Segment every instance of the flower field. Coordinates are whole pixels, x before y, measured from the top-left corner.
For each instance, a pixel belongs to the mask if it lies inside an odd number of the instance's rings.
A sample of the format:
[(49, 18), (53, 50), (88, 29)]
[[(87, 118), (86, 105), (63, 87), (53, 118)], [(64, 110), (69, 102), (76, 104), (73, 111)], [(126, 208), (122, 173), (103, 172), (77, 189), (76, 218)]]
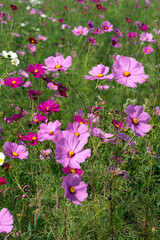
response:
[(0, 31), (1, 35), (0, 48), (0, 114), (0, 239), (9, 240), (15, 239), (34, 240), (160, 240), (160, 234), (160, 87), (160, 2), (155, 0), (26, 0), (0, 0)]

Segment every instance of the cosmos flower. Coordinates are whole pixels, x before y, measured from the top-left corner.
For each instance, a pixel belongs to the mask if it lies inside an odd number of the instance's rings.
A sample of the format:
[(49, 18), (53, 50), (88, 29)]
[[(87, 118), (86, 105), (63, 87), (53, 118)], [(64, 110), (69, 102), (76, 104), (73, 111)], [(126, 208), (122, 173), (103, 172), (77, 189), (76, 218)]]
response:
[(104, 32), (109, 32), (113, 31), (113, 25), (108, 21), (104, 21), (103, 23), (102, 21), (101, 28), (102, 28)]
[(5, 83), (4, 81), (4, 85), (9, 86), (12, 88), (16, 88), (21, 86), (24, 81), (20, 80), (23, 78), (19, 77), (16, 78), (14, 77), (10, 78), (6, 78)]
[(127, 109), (124, 110), (125, 112), (128, 116), (126, 119), (126, 127), (132, 129), (132, 131), (134, 131), (136, 136), (145, 136), (144, 132), (145, 133), (149, 132), (151, 129), (152, 128), (150, 124), (148, 124), (150, 117), (149, 113), (143, 112), (143, 106), (134, 106), (134, 104), (132, 104), (128, 106)]
[(55, 103), (54, 100), (46, 100), (48, 101), (41, 102), (40, 105), (36, 106), (38, 107), (36, 108), (44, 114), (46, 113), (51, 114), (51, 112), (57, 112), (61, 109), (60, 108), (59, 104)]
[(114, 31), (118, 36), (123, 37), (123, 35), (119, 29), (117, 28), (115, 28)]
[(27, 72), (32, 73), (35, 78), (39, 78), (43, 75), (45, 71), (43, 67), (45, 65), (41, 64), (40, 65), (36, 63), (35, 65), (28, 65), (28, 68), (26, 70)]
[(58, 88), (58, 86), (51, 82), (50, 81), (47, 85), (47, 87), (51, 89), (52, 90), (57, 90)]
[(59, 70), (63, 72), (64, 72), (71, 66), (72, 62), (72, 58), (73, 57), (69, 56), (64, 59), (62, 55), (55, 57), (51, 56), (46, 59), (45, 58), (45, 62), (44, 60), (46, 66), (44, 66), (42, 67), (48, 71), (52, 71), (54, 72)]
[[(0, 177), (0, 186), (6, 184), (7, 184), (7, 182), (5, 178), (4, 177)], [(0, 226), (1, 226), (1, 225), (0, 224)]]
[(26, 147), (23, 145), (19, 145), (16, 143), (9, 142), (5, 142), (4, 147), (4, 152), (5, 156), (8, 156), (12, 158), (13, 160), (13, 158), (17, 158), (21, 160), (23, 159), (27, 159), (28, 155), (28, 151), (26, 151)]
[(100, 90), (105, 90), (109, 89), (110, 86), (106, 85), (99, 85), (98, 88)]
[(0, 220), (1, 218), (0, 225), (0, 233), (2, 233), (7, 234), (11, 232), (13, 228), (13, 216), (12, 216), (7, 208), (2, 208), (0, 212)]
[(29, 143), (27, 144), (32, 145), (37, 145), (37, 141), (40, 140), (38, 138), (38, 134), (34, 133), (32, 133), (28, 132), (28, 135), (23, 135), (21, 138), (22, 141), (29, 141)]
[(88, 140), (89, 135), (90, 137), (88, 130), (88, 129), (85, 124), (80, 124), (79, 122), (75, 122), (73, 123), (69, 123), (69, 124), (66, 130), (71, 133), (75, 135), (78, 139), (83, 139), (84, 142), (85, 140), (87, 144)]
[(62, 188), (65, 189), (65, 193), (64, 195), (69, 201), (72, 205), (72, 202), (76, 204), (77, 205), (83, 205), (79, 202), (85, 201), (84, 200), (88, 197), (87, 188), (86, 184), (82, 181), (81, 180), (81, 176), (80, 176), (77, 174), (71, 173), (73, 174), (70, 174), (65, 177), (63, 177)]
[(157, 106), (154, 112), (154, 115), (156, 115), (160, 116), (160, 107), (158, 106)]
[(152, 151), (150, 147), (147, 147), (147, 151), (150, 155), (151, 157), (152, 155), (155, 160), (157, 157), (157, 155), (155, 151), (154, 150)]
[(3, 165), (5, 157), (5, 156), (1, 151), (0, 153), (0, 166)]
[(47, 117), (39, 114), (37, 113), (33, 118), (33, 119), (32, 123), (35, 124), (41, 122), (45, 122), (47, 119)]
[(18, 54), (22, 56), (26, 54), (25, 53), (24, 51), (17, 51)]
[(3, 53), (1, 55), (6, 58), (13, 59), (17, 58), (18, 57), (17, 54), (11, 51), (7, 52), (5, 50), (1, 52)]
[(129, 39), (135, 38), (139, 35), (135, 32), (129, 32), (127, 35)]
[(61, 125), (61, 123), (57, 120), (54, 122), (50, 122), (46, 124), (44, 123), (40, 124), (40, 130), (38, 132), (38, 137), (39, 141), (52, 140), (54, 142), (56, 142), (56, 134), (55, 136), (56, 131), (60, 129)]
[(76, 169), (70, 168), (68, 165), (66, 168), (62, 168), (62, 171), (66, 174), (74, 173), (80, 175), (82, 175), (84, 171), (80, 169)]
[(153, 40), (153, 35), (150, 33), (142, 33), (140, 36), (140, 40), (143, 42), (147, 41), (148, 42), (153, 42), (152, 38)]
[(61, 164), (62, 164), (63, 167), (67, 167), (68, 166), (75, 169), (76, 168), (81, 168), (79, 163), (81, 163), (85, 161), (85, 159), (89, 158), (91, 154), (91, 150), (89, 149), (82, 150), (82, 149), (86, 143), (87, 142), (82, 140), (84, 139), (81, 139), (77, 138), (74, 134), (70, 134), (65, 137), (66, 138), (61, 138), (56, 144), (55, 155), (56, 161)]
[(30, 75), (21, 69), (19, 69), (18, 74), (22, 76), (23, 77), (28, 78), (29, 76)]
[(41, 35), (38, 35), (37, 38), (38, 40), (45, 41), (47, 40), (47, 38)]
[(143, 48), (143, 52), (146, 54), (151, 54), (149, 53), (153, 52), (153, 48), (149, 46), (147, 46)]
[(144, 68), (140, 62), (139, 62), (135, 59), (131, 57), (127, 57), (118, 55), (115, 59), (112, 72), (113, 72), (113, 76), (119, 84), (126, 85), (126, 86), (134, 88), (137, 87), (136, 83), (139, 82), (141, 83), (142, 81), (143, 76), (145, 75), (144, 70)]
[(103, 80), (104, 79), (108, 79), (106, 80), (112, 81), (113, 77), (113, 75), (112, 74), (106, 75), (109, 71), (109, 67), (107, 66), (105, 66), (101, 64), (98, 65), (94, 67), (91, 68), (93, 69), (89, 71), (89, 74), (92, 76), (86, 75), (84, 75), (84, 79), (88, 79), (93, 81), (97, 79)]
[(47, 149), (45, 150), (40, 151), (41, 154), (39, 156), (41, 160), (45, 159), (46, 157), (47, 160), (51, 158), (52, 156), (51, 152), (53, 151), (51, 149)]
[(37, 44), (38, 43), (36, 39), (32, 37), (29, 37), (28, 40), (31, 44)]
[(83, 28), (82, 26), (77, 26), (79, 27), (76, 27), (72, 30), (73, 34), (77, 36), (82, 35), (87, 35), (88, 33), (88, 28), (87, 27)]
[(114, 136), (113, 134), (105, 133), (100, 129), (99, 128), (95, 128), (92, 126), (90, 126), (90, 130), (92, 135), (96, 137), (98, 137), (104, 140), (104, 142), (112, 142), (116, 139), (114, 138), (110, 138)]
[(29, 51), (31, 52), (35, 52), (36, 51), (36, 47), (34, 45), (28, 44), (26, 45)]

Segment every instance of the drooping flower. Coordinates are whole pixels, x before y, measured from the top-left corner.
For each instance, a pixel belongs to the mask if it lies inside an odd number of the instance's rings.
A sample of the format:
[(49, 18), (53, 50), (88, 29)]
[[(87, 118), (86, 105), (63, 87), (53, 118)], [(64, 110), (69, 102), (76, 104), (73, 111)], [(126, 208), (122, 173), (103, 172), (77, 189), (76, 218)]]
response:
[(28, 73), (27, 73), (21, 69), (19, 69), (18, 74), (22, 76), (23, 77), (28, 78), (29, 77)]
[(131, 57), (127, 57), (118, 55), (115, 59), (115, 61), (113, 65), (113, 71), (112, 69), (113, 75), (113, 76), (119, 84), (126, 85), (126, 86), (134, 88), (137, 87), (136, 83), (139, 82), (141, 83), (142, 81), (143, 76), (145, 75), (144, 70), (144, 68), (140, 62), (139, 62), (135, 59)]
[(30, 98), (36, 100), (39, 98), (35, 97), (41, 95), (41, 92), (40, 91), (36, 91), (32, 89), (28, 90), (30, 91), (27, 91), (29, 99)]
[(0, 152), (0, 166), (3, 165), (5, 157), (4, 153)]
[(2, 208), (4, 209), (1, 209), (0, 213), (0, 217), (1, 221), (0, 222), (0, 233), (2, 233), (7, 234), (11, 232), (13, 228), (13, 216), (12, 216), (7, 208)]
[(148, 124), (150, 117), (150, 116), (147, 112), (143, 112), (143, 106), (134, 106), (134, 104), (132, 104), (128, 106), (127, 109), (124, 110), (125, 112), (128, 116), (126, 119), (126, 127), (132, 129), (132, 131), (134, 131), (136, 136), (145, 136), (144, 132), (145, 133), (149, 132), (151, 129), (152, 128), (150, 124)]
[(22, 56), (26, 54), (25, 53), (24, 51), (17, 51), (18, 54)]
[[(7, 184), (7, 182), (5, 178), (4, 177), (0, 177), (0, 186), (6, 184)], [(0, 224), (0, 226), (1, 226), (1, 225)]]
[(80, 169), (76, 169), (70, 168), (68, 165), (66, 168), (62, 168), (62, 171), (66, 174), (74, 173), (80, 175), (82, 175), (84, 171)]
[(104, 140), (104, 142), (112, 142), (116, 139), (114, 138), (110, 138), (114, 136), (113, 134), (105, 133), (100, 129), (99, 128), (95, 128), (92, 126), (90, 126), (90, 130), (92, 135), (96, 137), (98, 137)]
[(105, 66), (101, 64), (98, 65), (94, 67), (91, 68), (93, 69), (89, 71), (89, 74), (92, 76), (86, 75), (84, 75), (84, 79), (88, 79), (93, 81), (97, 79), (102, 79), (100, 80), (106, 79), (110, 81), (112, 81), (113, 77), (113, 75), (112, 74), (106, 75), (109, 71), (109, 67), (107, 66)]
[(35, 65), (28, 65), (28, 68), (26, 70), (27, 72), (32, 73), (35, 78), (39, 78), (43, 75), (45, 71), (43, 67), (45, 65), (41, 64), (40, 65), (36, 63)]
[(52, 156), (51, 152), (53, 151), (51, 149), (47, 149), (39, 152), (41, 153), (39, 156), (41, 160), (42, 160), (46, 158), (47, 160), (51, 158)]
[(73, 34), (77, 36), (82, 35), (87, 35), (88, 33), (88, 28), (87, 27), (83, 28), (82, 26), (77, 26), (79, 27), (76, 27), (72, 30)]
[(64, 195), (69, 201), (72, 205), (72, 202), (76, 204), (77, 205), (83, 205), (79, 202), (85, 201), (84, 200), (88, 197), (87, 188), (86, 184), (82, 181), (81, 180), (81, 176), (80, 176), (77, 174), (71, 173), (73, 174), (70, 174), (65, 177), (63, 177), (62, 188), (65, 189), (65, 193)]
[(40, 140), (38, 138), (38, 134), (34, 133), (32, 133), (28, 132), (28, 135), (23, 135), (21, 138), (22, 141), (29, 141), (29, 143), (27, 144), (32, 145), (37, 145), (37, 141)]
[(28, 151), (26, 151), (26, 147), (23, 145), (18, 145), (17, 143), (7, 142), (4, 145), (4, 152), (5, 156), (8, 156), (12, 158), (13, 160), (13, 158), (17, 158), (21, 160), (23, 159), (27, 159), (28, 155)]
[(41, 111), (44, 115), (46, 113), (51, 114), (51, 112), (57, 112), (61, 109), (60, 108), (59, 104), (55, 103), (54, 100), (46, 100), (48, 101), (41, 102), (40, 105), (37, 106), (37, 110)]
[(21, 77), (14, 78), (16, 77), (11, 77), (13, 78), (6, 78), (5, 83), (4, 81), (4, 85), (9, 86), (12, 88), (16, 88), (21, 86), (24, 81), (23, 82)]
[(156, 115), (160, 116), (160, 107), (158, 106), (157, 106), (154, 112), (154, 115)]
[(54, 143), (56, 139), (56, 134), (55, 136), (56, 131), (60, 129), (61, 125), (61, 124), (57, 119), (55, 122), (51, 122), (47, 123), (48, 124), (42, 123), (40, 126), (40, 130), (38, 131), (38, 135), (39, 141), (52, 140)]
[(64, 59), (62, 55), (55, 57), (51, 56), (46, 59), (45, 58), (45, 62), (44, 60), (46, 66), (44, 66), (42, 67), (48, 71), (52, 71), (55, 72), (59, 70), (63, 72), (64, 72), (71, 66), (72, 62), (72, 58), (73, 57), (69, 56)]
[(151, 54), (149, 53), (153, 52), (153, 48), (149, 46), (147, 46), (143, 48), (143, 52), (146, 54)]
[(23, 88), (33, 87), (32, 86), (33, 84), (29, 81), (28, 81), (24, 83)]
[(56, 161), (61, 164), (62, 164), (63, 167), (67, 167), (68, 166), (72, 168), (81, 168), (79, 163), (81, 163), (85, 161), (85, 159), (89, 158), (91, 154), (91, 150), (89, 149), (82, 150), (84, 146), (86, 143), (87, 142), (82, 140), (84, 139), (78, 139), (75, 135), (71, 134), (70, 134), (65, 137), (66, 138), (61, 138), (56, 144), (55, 154), (56, 156)]
[(112, 123), (115, 127), (115, 128), (120, 130), (121, 129), (124, 127), (123, 122), (120, 122), (114, 119), (113, 118)]
[(113, 25), (108, 21), (104, 21), (103, 23), (102, 21), (101, 28), (102, 28), (104, 32), (109, 32), (113, 31)]

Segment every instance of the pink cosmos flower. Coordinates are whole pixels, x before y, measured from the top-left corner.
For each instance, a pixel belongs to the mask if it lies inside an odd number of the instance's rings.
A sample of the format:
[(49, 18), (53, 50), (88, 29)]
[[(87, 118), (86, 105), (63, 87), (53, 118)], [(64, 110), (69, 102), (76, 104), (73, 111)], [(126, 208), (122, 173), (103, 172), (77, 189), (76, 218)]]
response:
[(91, 154), (91, 150), (89, 149), (82, 150), (82, 149), (86, 143), (86, 141), (81, 140), (83, 139), (78, 139), (75, 135), (71, 134), (70, 134), (65, 137), (67, 138), (61, 138), (56, 144), (55, 154), (56, 156), (56, 161), (61, 164), (62, 164), (63, 167), (67, 167), (68, 166), (72, 168), (81, 168), (79, 163), (81, 163), (85, 161), (85, 159), (89, 158)]
[(109, 71), (109, 67), (107, 66), (105, 66), (101, 64), (98, 65), (94, 67), (91, 68), (93, 69), (89, 71), (89, 74), (92, 76), (86, 75), (84, 75), (84, 79), (88, 79), (93, 81), (97, 79), (102, 79), (100, 80), (106, 79), (110, 81), (112, 81), (113, 77), (113, 74), (106, 75)]
[(151, 54), (149, 53), (153, 52), (153, 48), (149, 46), (147, 46), (143, 48), (143, 52), (146, 54)]
[(36, 63), (35, 65), (28, 65), (28, 68), (26, 70), (27, 72), (32, 73), (35, 78), (39, 78), (43, 75), (45, 71), (43, 67), (45, 65), (41, 64), (40, 65)]
[(72, 205), (72, 202), (76, 204), (77, 205), (83, 205), (79, 202), (85, 201), (84, 200), (88, 197), (87, 188), (86, 184), (82, 181), (81, 180), (81, 176), (80, 176), (76, 174), (72, 173), (73, 174), (70, 174), (65, 177), (63, 177), (62, 188), (65, 189), (65, 193), (64, 195), (69, 201)]
[(34, 45), (28, 44), (26, 45), (29, 51), (31, 52), (35, 52), (36, 50), (36, 46)]
[(32, 145), (37, 145), (37, 141), (40, 140), (38, 138), (38, 134), (34, 133), (32, 133), (28, 132), (28, 135), (23, 135), (21, 138), (22, 141), (29, 141), (29, 143), (27, 144)]
[(89, 36), (88, 41), (90, 43), (93, 45), (97, 45), (97, 43), (94, 37)]
[(22, 56), (26, 54), (25, 53), (24, 51), (16, 51), (18, 54)]
[(57, 138), (56, 137), (55, 132), (56, 134), (56, 131), (60, 129), (61, 125), (61, 124), (57, 119), (55, 122), (51, 122), (47, 123), (48, 124), (42, 123), (40, 126), (40, 130), (38, 132), (38, 137), (39, 141), (51, 140), (55, 143)]
[(39, 157), (40, 157), (41, 161), (42, 160), (46, 158), (47, 160), (51, 158), (52, 156), (51, 152), (53, 151), (51, 149), (47, 149), (39, 152), (41, 153)]
[(83, 139), (84, 143), (86, 141), (87, 144), (88, 140), (89, 135), (90, 137), (88, 130), (88, 129), (85, 124), (80, 124), (79, 122), (75, 122), (73, 123), (69, 123), (69, 124), (66, 130), (71, 133), (75, 135), (78, 139)]
[(25, 88), (32, 87), (33, 84), (29, 81), (25, 82), (27, 83), (24, 83), (23, 87)]
[(115, 28), (114, 31), (118, 36), (123, 37), (123, 35), (121, 31), (117, 28)]
[(22, 76), (23, 77), (28, 78), (29, 76), (30, 75), (21, 69), (19, 69), (18, 74)]
[(105, 133), (100, 129), (99, 128), (95, 128), (92, 126), (90, 126), (90, 130), (92, 135), (96, 137), (98, 137), (104, 140), (104, 142), (112, 142), (116, 139), (115, 138), (109, 139), (107, 138), (110, 138), (114, 136), (113, 134)]
[(2, 210), (1, 208), (0, 215), (0, 221), (1, 219), (0, 224), (0, 233), (2, 233), (7, 234), (11, 232), (13, 228), (13, 216), (12, 216), (7, 208), (3, 208)]
[(3, 79), (0, 79), (0, 86), (4, 85), (4, 83), (5, 83)]
[(111, 43), (113, 47), (117, 48), (121, 48), (121, 43), (118, 42), (118, 38), (119, 37), (115, 36), (111, 39)]
[(38, 35), (37, 38), (38, 40), (45, 41), (47, 40), (47, 38), (41, 35)]
[(101, 28), (102, 28), (104, 32), (109, 32), (113, 31), (113, 25), (108, 21), (104, 21), (103, 23), (102, 21)]
[(158, 106), (157, 106), (154, 112), (154, 115), (156, 115), (160, 116), (160, 107)]
[(58, 88), (58, 86), (51, 82), (50, 81), (47, 85), (47, 87), (51, 89), (52, 90), (57, 90)]
[(80, 175), (82, 175), (84, 171), (80, 169), (73, 169), (68, 166), (66, 168), (62, 168), (62, 171), (66, 174), (74, 173)]
[(144, 75), (141, 81), (139, 81), (139, 84), (144, 84), (142, 83), (146, 82), (146, 80), (150, 77), (148, 75)]
[(33, 118), (32, 124), (33, 122), (33, 124), (41, 122), (45, 122), (47, 119), (47, 117), (39, 114), (37, 113)]
[(73, 57), (69, 56), (64, 59), (62, 55), (55, 57), (51, 56), (46, 59), (45, 58), (45, 62), (44, 60), (46, 66), (42, 67), (48, 71), (52, 71), (55, 72), (59, 70), (63, 72), (64, 72), (71, 66), (72, 62), (72, 58)]
[(7, 184), (7, 182), (5, 178), (4, 177), (0, 177), (0, 186), (6, 184)]
[(143, 33), (140, 35), (140, 39), (143, 43), (145, 41), (149, 42), (153, 42), (152, 38), (153, 40), (153, 35), (150, 33)]
[(83, 28), (82, 26), (77, 26), (79, 27), (76, 27), (72, 30), (73, 34), (77, 36), (82, 35), (87, 35), (88, 33), (88, 28), (87, 27)]
[(129, 17), (126, 17), (126, 21), (129, 23), (133, 22), (132, 21)]
[(21, 35), (17, 33), (12, 33), (10, 34), (17, 37), (21, 37)]
[(23, 159), (27, 159), (28, 155), (28, 151), (26, 151), (26, 146), (22, 145), (18, 145), (17, 143), (7, 142), (4, 145), (4, 154), (7, 156), (11, 157), (13, 160), (13, 158), (17, 158), (21, 160)]
[(134, 104), (132, 104), (128, 106), (127, 109), (124, 110), (128, 116), (128, 118), (126, 118), (126, 127), (132, 129), (132, 131), (134, 131), (136, 136), (145, 136), (144, 132), (145, 133), (149, 132), (151, 129), (152, 128), (150, 124), (147, 124), (150, 118), (150, 115), (148, 113), (144, 112), (143, 111), (143, 106), (134, 106)]
[(100, 90), (105, 90), (109, 89), (110, 86), (106, 85), (99, 85), (98, 88)]
[(14, 77), (10, 78), (6, 78), (5, 83), (4, 81), (4, 85), (9, 86), (12, 88), (16, 88), (21, 86), (24, 81), (20, 80), (23, 78), (19, 77), (16, 78)]
[(60, 108), (59, 104), (55, 103), (54, 100), (46, 100), (48, 101), (41, 102), (40, 105), (36, 106), (38, 107), (36, 108), (44, 114), (46, 113), (51, 114), (51, 112), (57, 112), (61, 109)]
[(99, 34), (104, 34), (104, 33), (100, 28), (96, 28), (96, 33)]
[(127, 36), (128, 36), (129, 39), (135, 38), (139, 35), (135, 32), (129, 32)]
[(135, 59), (131, 57), (127, 57), (118, 55), (115, 59), (115, 61), (113, 65), (113, 71), (112, 69), (113, 75), (114, 79), (115, 78), (117, 82), (123, 85), (134, 88), (137, 87), (136, 83), (139, 82), (141, 83), (142, 79), (145, 74), (144, 72), (144, 68), (140, 62), (139, 62)]
[(154, 159), (158, 158), (157, 157), (157, 155), (155, 151), (154, 150), (152, 151), (150, 147), (147, 147), (147, 152), (152, 156), (153, 156)]

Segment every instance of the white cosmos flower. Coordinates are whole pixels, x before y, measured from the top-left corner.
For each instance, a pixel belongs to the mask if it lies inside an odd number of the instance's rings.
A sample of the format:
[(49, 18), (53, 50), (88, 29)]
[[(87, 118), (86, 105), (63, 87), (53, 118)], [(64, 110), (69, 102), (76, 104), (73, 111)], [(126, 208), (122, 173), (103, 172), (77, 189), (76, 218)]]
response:
[(17, 55), (17, 54), (11, 51), (10, 51), (7, 53), (6, 51), (2, 51), (2, 56), (6, 58), (11, 58), (11, 59), (19, 57)]
[(5, 157), (5, 156), (1, 151), (0, 153), (0, 166), (3, 165)]
[(18, 65), (20, 62), (18, 58), (15, 58), (11, 60), (12, 65), (18, 66)]

